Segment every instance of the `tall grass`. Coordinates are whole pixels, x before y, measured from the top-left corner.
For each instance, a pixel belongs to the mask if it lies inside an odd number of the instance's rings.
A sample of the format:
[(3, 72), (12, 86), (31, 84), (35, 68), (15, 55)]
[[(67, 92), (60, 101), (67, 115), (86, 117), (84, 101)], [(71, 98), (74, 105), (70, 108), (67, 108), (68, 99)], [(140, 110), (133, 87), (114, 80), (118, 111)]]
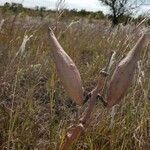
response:
[[(48, 38), (48, 30), (49, 21), (45, 20), (39, 22), (39, 18), (17, 18), (13, 23), (13, 19), (4, 17), (5, 21), (0, 32), (0, 149), (54, 149), (56, 145), (65, 136), (67, 128), (70, 124), (74, 115), (77, 110), (76, 106), (70, 99), (65, 92), (56, 74), (51, 54)], [(100, 101), (97, 101), (96, 107), (85, 134), (80, 139), (71, 149), (104, 150), (112, 149), (123, 150), (148, 150), (150, 146), (150, 125), (149, 121), (150, 105), (149, 98), (150, 88), (150, 83), (149, 79), (150, 73), (150, 45), (148, 41), (145, 47), (142, 51), (141, 60), (136, 71), (134, 81), (122, 103), (116, 107), (113, 123), (110, 129), (111, 119), (110, 111), (104, 108)], [(85, 93), (88, 93), (96, 84), (96, 80), (100, 70), (105, 66), (109, 54), (112, 50), (116, 52), (116, 60), (121, 60), (133, 46), (139, 37), (139, 31), (145, 27), (141, 26), (137, 28), (132, 25), (127, 27), (120, 27), (113, 29), (110, 28), (110, 23), (106, 21), (91, 21), (85, 19), (81, 19), (77, 23), (73, 24), (68, 28), (72, 20), (62, 21), (57, 22), (57, 30), (60, 42), (66, 51), (74, 61), (79, 69), (84, 83)], [(24, 49), (23, 57), (18, 54), (22, 44)], [(26, 43), (22, 43), (25, 37), (29, 37), (33, 35)], [(114, 61), (114, 66), (119, 62)], [(111, 75), (114, 67), (110, 73)]]

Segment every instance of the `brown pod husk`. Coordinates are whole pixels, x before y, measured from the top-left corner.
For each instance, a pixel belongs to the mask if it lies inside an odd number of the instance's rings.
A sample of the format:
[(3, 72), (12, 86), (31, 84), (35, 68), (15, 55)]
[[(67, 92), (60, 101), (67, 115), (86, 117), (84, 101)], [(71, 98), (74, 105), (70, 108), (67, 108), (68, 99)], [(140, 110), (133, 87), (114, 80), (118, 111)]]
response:
[(128, 88), (132, 82), (132, 81), (137, 64), (138, 59), (139, 61), (140, 51), (141, 51), (144, 44), (145, 39), (145, 35), (144, 33), (133, 48), (127, 55), (118, 65), (115, 70), (110, 81), (109, 88), (108, 86), (107, 102), (107, 106), (110, 107), (114, 106), (115, 104), (119, 103), (125, 94)]
[(72, 100), (78, 104), (78, 105), (82, 105), (83, 103), (83, 90), (82, 83), (81, 79), (80, 74), (76, 66), (72, 60), (68, 55), (63, 49), (56, 38), (52, 30), (50, 28), (50, 39), (52, 46), (52, 51), (54, 58), (54, 60), (56, 67), (58, 75), (62, 82), (65, 89), (68, 93)]

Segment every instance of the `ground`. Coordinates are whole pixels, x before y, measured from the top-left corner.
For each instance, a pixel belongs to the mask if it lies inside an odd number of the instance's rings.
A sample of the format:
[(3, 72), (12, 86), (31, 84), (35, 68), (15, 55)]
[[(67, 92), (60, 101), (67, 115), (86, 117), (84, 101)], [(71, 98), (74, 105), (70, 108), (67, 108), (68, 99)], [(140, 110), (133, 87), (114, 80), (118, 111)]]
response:
[[(24, 17), (1, 15), (0, 20), (4, 19), (0, 32), (0, 149), (41, 149), (54, 149), (57, 143), (61, 142), (65, 136), (67, 127), (69, 127), (74, 117), (78, 107), (71, 101), (64, 89), (62, 84), (57, 75), (51, 52), (51, 44), (48, 38), (48, 26), (56, 27), (55, 33), (64, 49), (69, 55), (75, 63), (79, 69), (85, 90), (87, 94), (96, 84), (99, 71), (105, 67), (110, 52), (115, 50), (116, 54), (115, 63), (109, 75), (108, 82), (116, 65), (127, 53), (134, 45), (138, 39), (141, 31), (146, 27), (142, 25), (129, 24), (125, 26), (120, 25), (112, 29), (109, 21), (105, 20), (94, 20), (82, 18), (75, 22), (70, 18), (56, 22), (55, 18)], [(140, 61), (140, 69), (137, 68), (133, 83), (125, 97), (116, 109), (116, 113), (111, 128), (110, 125), (111, 119), (110, 115), (111, 109), (106, 109), (98, 100), (96, 106), (85, 132), (81, 137), (70, 149), (103, 150), (148, 150), (150, 146), (150, 100), (149, 102), (150, 86), (149, 78), (150, 74), (150, 46), (147, 42), (142, 50)], [(24, 40), (30, 37), (27, 42)], [(87, 104), (85, 104), (84, 109)]]

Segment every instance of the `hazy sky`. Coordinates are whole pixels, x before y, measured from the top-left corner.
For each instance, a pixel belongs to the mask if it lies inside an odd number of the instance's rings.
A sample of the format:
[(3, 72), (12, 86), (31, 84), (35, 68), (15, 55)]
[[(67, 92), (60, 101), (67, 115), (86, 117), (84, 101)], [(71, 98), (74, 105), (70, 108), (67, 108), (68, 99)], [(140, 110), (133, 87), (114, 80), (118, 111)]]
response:
[[(108, 13), (109, 12), (108, 8), (100, 4), (101, 3), (97, 0), (65, 0), (65, 7), (69, 9), (71, 9), (75, 8), (81, 10), (79, 9), (84, 9), (92, 11), (96, 11), (101, 10), (105, 13)], [(4, 4), (6, 2), (12, 3), (10, 2), (22, 3), (23, 1), (23, 5), (27, 7), (44, 6), (48, 8), (53, 9), (57, 6), (56, 5), (57, 0), (0, 0), (0, 4)], [(150, 5), (149, 6), (147, 5), (148, 6), (143, 6), (140, 10), (140, 12), (147, 12), (149, 10), (150, 13)], [(144, 1), (148, 1), (150, 4), (150, 0), (146, 0)]]

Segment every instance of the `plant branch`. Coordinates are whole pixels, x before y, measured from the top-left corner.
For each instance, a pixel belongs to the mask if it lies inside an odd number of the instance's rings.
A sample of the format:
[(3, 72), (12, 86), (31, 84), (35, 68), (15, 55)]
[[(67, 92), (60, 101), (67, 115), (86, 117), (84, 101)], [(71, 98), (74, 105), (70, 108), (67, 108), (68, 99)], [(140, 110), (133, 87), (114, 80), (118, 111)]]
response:
[(68, 131), (63, 144), (60, 146), (60, 150), (65, 150), (69, 149), (69, 146), (75, 142), (76, 141), (77, 141), (81, 134), (82, 135), (84, 132), (84, 127), (86, 124), (89, 118), (90, 118), (96, 104), (96, 101), (100, 91), (102, 90), (106, 82), (106, 81), (108, 74), (107, 72), (109, 71), (110, 67), (109, 68), (112, 59), (113, 53), (111, 53), (111, 57), (110, 55), (109, 60), (105, 68), (105, 71), (102, 70), (100, 73), (100, 76), (99, 76), (97, 85), (92, 91), (90, 95), (88, 106), (84, 113), (83, 114), (80, 118), (79, 122), (74, 125), (68, 129)]

